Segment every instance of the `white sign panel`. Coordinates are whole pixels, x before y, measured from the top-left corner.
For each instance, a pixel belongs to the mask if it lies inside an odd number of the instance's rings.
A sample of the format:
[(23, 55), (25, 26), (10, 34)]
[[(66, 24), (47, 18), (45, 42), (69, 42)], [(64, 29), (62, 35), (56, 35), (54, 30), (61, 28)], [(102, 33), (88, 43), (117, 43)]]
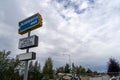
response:
[(19, 49), (24, 49), (33, 47), (37, 47), (38, 45), (38, 36), (34, 35), (32, 36), (20, 39), (19, 42)]
[(32, 52), (28, 52), (30, 53), (25, 53), (17, 55), (16, 58), (21, 61), (28, 60), (32, 60), (36, 58), (36, 53)]

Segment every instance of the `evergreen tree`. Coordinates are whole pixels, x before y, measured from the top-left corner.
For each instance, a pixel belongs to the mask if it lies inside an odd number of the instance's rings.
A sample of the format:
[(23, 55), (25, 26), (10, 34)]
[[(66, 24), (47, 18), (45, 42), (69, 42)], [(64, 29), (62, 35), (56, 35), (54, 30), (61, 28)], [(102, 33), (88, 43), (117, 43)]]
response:
[(96, 75), (100, 74), (96, 71), (94, 71), (94, 74)]
[(64, 70), (65, 73), (70, 73), (70, 68), (69, 64), (66, 64)]
[(42, 70), (43, 74), (43, 75), (46, 79), (47, 78), (53, 79), (53, 73), (54, 75), (53, 67), (53, 63), (51, 58), (49, 57), (45, 62), (45, 64), (43, 68), (43, 72)]
[(92, 70), (88, 68), (89, 69), (85, 72), (89, 73), (92, 73)]
[(110, 58), (108, 64), (108, 71), (107, 69), (108, 75), (112, 77), (113, 76), (118, 76), (120, 71), (120, 67), (118, 62), (113, 58)]
[(88, 74), (86, 75), (92, 76), (93, 74), (92, 75), (92, 70), (88, 68), (86, 72)]
[(1, 79), (0, 80), (8, 80), (12, 79), (12, 80), (16, 78), (19, 78), (19, 73), (17, 68), (20, 64), (20, 61), (16, 60), (18, 59), (11, 58), (9, 57), (10, 53), (10, 51), (6, 52), (7, 51), (0, 51), (0, 75), (1, 77), (0, 78), (3, 78)]
[(76, 65), (75, 67), (74, 63), (72, 63), (72, 72), (75, 73), (76, 73)]
[(86, 71), (86, 69), (84, 68), (81, 69), (81, 74), (85, 75)]
[(29, 71), (32, 72), (34, 71), (33, 61), (30, 61), (29, 66)]
[(36, 62), (35, 60), (34, 69), (35, 72), (40, 72), (40, 65), (37, 60)]
[(32, 60), (29, 64), (29, 75), (28, 73), (29, 77), (28, 75), (29, 79), (30, 80), (34, 79), (37, 80), (41, 79), (42, 75), (40, 72), (40, 63), (37, 62), (39, 61), (35, 61), (33, 65), (33, 61)]
[(29, 66), (28, 75), (28, 79), (31, 80), (32, 80), (34, 76), (33, 77), (34, 71), (33, 61), (30, 61)]
[(35, 78), (33, 79), (38, 80), (39, 80), (40, 76), (41, 76), (40, 71), (40, 65), (37, 60), (36, 62), (35, 60), (34, 67), (34, 72)]
[(57, 69), (57, 73), (64, 73), (64, 67), (60, 67)]
[(82, 66), (77, 67), (79, 66), (76, 67), (76, 72), (77, 74), (81, 74), (82, 72)]

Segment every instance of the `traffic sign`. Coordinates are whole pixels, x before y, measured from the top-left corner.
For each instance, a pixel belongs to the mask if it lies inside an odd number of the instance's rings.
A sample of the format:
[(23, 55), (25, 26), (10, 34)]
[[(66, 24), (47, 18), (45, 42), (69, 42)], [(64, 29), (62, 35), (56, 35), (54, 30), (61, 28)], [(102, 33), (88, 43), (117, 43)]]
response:
[(17, 55), (16, 58), (21, 61), (29, 60), (33, 60), (36, 59), (36, 53), (34, 52), (28, 52), (30, 53), (25, 53)]
[(19, 23), (19, 32), (18, 30), (19, 34), (23, 35), (22, 34), (28, 33), (26, 32), (31, 31), (37, 28), (42, 27), (42, 16), (38, 13), (32, 16), (27, 18), (28, 19), (23, 20), (20, 22)]
[(34, 35), (32, 36), (20, 39), (19, 42), (19, 49), (25, 49), (35, 47), (39, 46), (38, 45), (38, 36)]

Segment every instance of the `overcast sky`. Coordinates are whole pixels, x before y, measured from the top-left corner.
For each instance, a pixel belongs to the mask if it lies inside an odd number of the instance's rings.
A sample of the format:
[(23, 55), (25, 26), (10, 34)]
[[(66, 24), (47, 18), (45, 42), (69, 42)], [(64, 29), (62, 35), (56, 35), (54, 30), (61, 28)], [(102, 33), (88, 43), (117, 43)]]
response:
[[(19, 35), (18, 32), (18, 22), (36, 13), (40, 13), (42, 15), (43, 21), (43, 26), (40, 28), (35, 30), (30, 34), (35, 34), (39, 36), (39, 46), (33, 49), (29, 50), (37, 53), (37, 60), (43, 65), (45, 60), (49, 57), (52, 57), (54, 65), (55, 68), (59, 66), (62, 66), (66, 64), (64, 63), (69, 63), (69, 56), (70, 54), (71, 60), (71, 62), (74, 62), (76, 66), (77, 65), (81, 65), (87, 68), (91, 68), (92, 70), (105, 71), (106, 71), (107, 63), (110, 57), (112, 57), (116, 59), (116, 60), (120, 62), (120, 9), (120, 0), (6, 0), (1, 0), (0, 3), (0, 50), (3, 50), (12, 51), (12, 56), (14, 57), (19, 54), (27, 52), (24, 50), (19, 50), (18, 47), (18, 42), (20, 38), (23, 38), (27, 36), (26, 34), (24, 35)], [(64, 54), (69, 54), (68, 55), (63, 55)]]

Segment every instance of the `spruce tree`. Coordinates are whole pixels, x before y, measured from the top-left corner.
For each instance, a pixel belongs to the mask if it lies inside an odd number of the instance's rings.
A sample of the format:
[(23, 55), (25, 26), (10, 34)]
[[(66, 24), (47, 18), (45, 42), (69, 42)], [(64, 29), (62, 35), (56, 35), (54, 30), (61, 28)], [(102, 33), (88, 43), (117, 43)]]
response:
[(108, 64), (108, 68), (107, 73), (108, 71), (108, 75), (112, 77), (113, 76), (118, 76), (120, 71), (120, 67), (118, 61), (117, 63), (116, 59), (112, 58), (110, 58)]

